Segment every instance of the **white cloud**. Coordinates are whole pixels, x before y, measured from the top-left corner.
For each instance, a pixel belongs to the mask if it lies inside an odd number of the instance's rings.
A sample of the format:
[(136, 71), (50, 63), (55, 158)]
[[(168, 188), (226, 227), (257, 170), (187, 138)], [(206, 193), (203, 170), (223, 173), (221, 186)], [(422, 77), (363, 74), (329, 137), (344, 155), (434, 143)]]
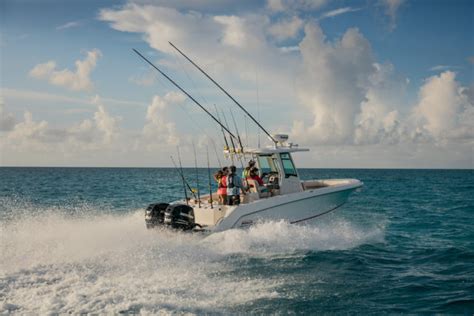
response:
[(297, 16), (293, 16), (291, 19), (287, 19), (281, 20), (276, 23), (272, 24), (268, 29), (269, 34), (271, 34), (277, 41), (282, 41), (293, 38), (297, 35), (301, 29), (303, 25), (303, 21)]
[[(203, 67), (219, 81), (223, 78), (232, 82), (234, 87), (242, 88), (242, 83), (255, 87), (256, 70), (262, 74), (260, 85), (267, 88), (269, 95), (276, 89), (282, 93), (291, 89), (290, 79), (296, 66), (296, 57), (291, 54), (282, 55), (280, 49), (267, 41), (268, 36), (265, 32), (270, 24), (270, 20), (267, 16), (251, 14), (242, 16), (216, 16), (204, 15), (194, 12), (182, 12), (169, 8), (129, 4), (117, 9), (105, 9), (100, 12), (99, 18), (110, 23), (111, 27), (119, 31), (140, 33), (145, 41), (153, 48), (165, 54), (159, 63), (182, 71), (182, 67), (178, 67), (176, 60), (176, 52), (167, 41), (171, 41)], [(260, 93), (266, 93), (262, 87)], [(235, 77), (228, 75), (234, 73)]]
[(56, 70), (56, 61), (51, 61), (37, 65), (30, 71), (29, 75), (34, 78), (47, 80), (52, 84), (58, 86), (62, 86), (74, 91), (85, 90), (90, 90), (93, 88), (93, 84), (90, 78), (90, 74), (97, 64), (97, 61), (102, 55), (100, 51), (96, 49), (87, 52), (87, 57), (83, 60), (78, 60), (75, 62), (76, 70), (72, 71), (68, 69)]
[(118, 123), (122, 119), (119, 117), (113, 117), (109, 115), (101, 101), (100, 97), (96, 95), (93, 100), (93, 103), (97, 105), (98, 111), (94, 113), (94, 119), (96, 126), (99, 131), (103, 133), (103, 139), (105, 144), (110, 144), (117, 135)]
[(72, 21), (56, 27), (56, 30), (62, 30), (71, 28), (80, 26), (81, 25), (79, 21)]
[(360, 104), (364, 101), (367, 94), (371, 76), (376, 72), (375, 61), (369, 43), (357, 29), (350, 29), (338, 40), (332, 43), (326, 41), (325, 36), (320, 27), (315, 24), (308, 24), (305, 28), (305, 36), (300, 44), (300, 48), (303, 59), (303, 70), (300, 80), (298, 94), (301, 103), (305, 105), (314, 115), (310, 127), (306, 130), (294, 130), (308, 142), (317, 143), (346, 143), (351, 141), (354, 127), (354, 120), (360, 109)]
[(413, 111), (414, 118), (416, 119), (416, 124), (418, 136), (431, 137), (438, 141), (444, 141), (447, 139), (474, 139), (474, 100), (470, 89), (463, 87), (456, 80), (456, 74), (451, 71), (445, 71), (439, 75), (428, 78), (420, 89), (419, 96), (419, 100)]
[(390, 21), (390, 26), (389, 24), (390, 30), (391, 30), (395, 29), (398, 12), (400, 8), (406, 0), (380, 0), (380, 4), (384, 7), (384, 11), (387, 16), (389, 17)]
[(444, 71), (452, 69), (457, 69), (461, 67), (457, 66), (443, 65), (442, 65), (437, 65), (432, 67), (428, 70), (433, 71)]
[(7, 112), (6, 109), (3, 97), (1, 95), (0, 98), (0, 132), (5, 131), (9, 131), (13, 129), (15, 125), (16, 121), (15, 118), (12, 113)]
[(325, 13), (321, 15), (320, 19), (328, 18), (333, 17), (344, 14), (352, 12), (355, 12), (360, 10), (360, 8), (342, 7), (344, 8), (340, 8), (326, 12)]
[[(261, 100), (267, 98), (266, 110), (276, 114), (262, 116), (263, 124), (275, 131), (277, 126), (287, 127), (294, 121), (291, 139), (311, 147), (324, 146), (313, 158), (324, 166), (332, 166), (323, 160), (354, 166), (367, 166), (368, 161), (380, 158), (378, 166), (383, 168), (386, 161), (399, 167), (397, 159), (413, 162), (440, 153), (465, 167), (472, 150), (474, 117), (473, 102), (474, 88), (461, 86), (454, 73), (448, 72), (428, 78), (421, 87), (417, 102), (405, 102), (407, 79), (399, 77), (392, 64), (378, 61), (369, 42), (358, 29), (352, 28), (345, 31), (340, 38), (328, 40), (319, 25), (310, 22), (297, 13), (305, 9), (319, 10), (326, 1), (310, 2), (269, 1), (268, 6), (280, 18), (276, 22), (263, 12), (238, 15), (214, 15), (151, 5), (130, 4), (100, 11), (100, 17), (118, 31), (139, 33), (154, 50), (160, 51), (158, 64), (177, 69), (176, 54), (168, 44), (170, 39), (234, 94), (238, 99), (247, 98), (249, 104), (255, 104), (255, 77), (258, 69)], [(107, 98), (84, 101), (97, 107), (93, 115), (67, 128), (54, 128), (46, 121), (34, 121), (30, 113), (8, 133), (10, 149), (24, 142), (23, 151), (43, 147), (43, 151), (72, 153), (87, 152), (99, 153), (118, 152), (132, 165), (148, 154), (152, 164), (167, 162), (168, 156), (157, 161), (156, 153), (187, 142), (193, 136), (189, 130), (178, 128), (171, 105), (181, 104), (185, 98), (181, 94), (170, 93), (154, 97), (146, 109), (143, 127), (136, 131), (125, 131), (120, 128), (120, 118), (109, 114), (102, 103), (109, 103)], [(30, 75), (52, 81), (58, 71), (55, 61), (36, 66)], [(9, 89), (7, 97), (32, 100), (35, 96), (45, 98), (52, 97), (41, 93), (23, 93)], [(387, 14), (394, 19), (403, 1), (386, 1)], [(297, 46), (277, 47), (287, 39), (295, 40), (304, 31), (304, 38)], [(350, 12), (353, 8), (342, 8), (322, 14), (327, 17)], [(61, 96), (53, 102), (66, 102), (67, 96)], [(442, 166), (443, 161), (440, 157), (433, 165)], [(79, 71), (72, 72), (66, 69), (67, 73), (79, 77)], [(68, 79), (63, 86), (72, 87)], [(277, 123), (277, 115), (284, 117)], [(217, 94), (213, 87), (210, 94)], [(200, 119), (207, 120), (203, 114)]]
[(295, 11), (299, 11), (316, 10), (324, 6), (328, 1), (326, 0), (267, 0), (267, 8), (274, 12), (280, 12)]
[(147, 109), (146, 118), (146, 123), (143, 130), (144, 141), (147, 143), (145, 147), (151, 150), (154, 148), (165, 145), (177, 145), (179, 142), (179, 136), (176, 130), (175, 123), (169, 120), (169, 118), (166, 113), (167, 109), (170, 105), (183, 103), (186, 98), (182, 93), (170, 92), (163, 97), (155, 95), (151, 103)]
[(15, 124), (11, 130), (7, 132), (2, 142), (2, 147), (9, 152), (38, 151), (47, 152), (64, 151), (79, 152), (109, 148), (119, 137), (119, 131), (118, 124), (122, 119), (119, 117), (113, 117), (106, 111), (105, 106), (101, 103), (100, 99), (97, 95), (92, 102), (97, 105), (97, 109), (92, 118), (84, 120), (67, 128), (63, 128), (51, 127), (49, 123), (45, 120), (35, 121), (31, 112), (27, 111), (24, 114), (23, 120)]

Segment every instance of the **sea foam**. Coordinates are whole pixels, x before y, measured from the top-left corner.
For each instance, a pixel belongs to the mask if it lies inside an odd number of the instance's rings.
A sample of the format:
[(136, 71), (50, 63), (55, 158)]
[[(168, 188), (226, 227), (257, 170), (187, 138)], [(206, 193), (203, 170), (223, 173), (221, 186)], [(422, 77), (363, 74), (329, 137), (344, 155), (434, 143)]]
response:
[(262, 223), (245, 230), (232, 230), (209, 235), (187, 233), (164, 230), (148, 230), (144, 228), (143, 210), (123, 215), (94, 215), (72, 217), (53, 211), (3, 222), (0, 227), (0, 296), (4, 302), (0, 307), (0, 312), (67, 313), (115, 313), (119, 312), (148, 313), (219, 313), (259, 299), (272, 299), (280, 296), (279, 288), (290, 282), (283, 277), (253, 276), (241, 277), (237, 271), (243, 259), (252, 258), (270, 260), (275, 257), (288, 256), (304, 256), (309, 251), (336, 250), (353, 248), (363, 244), (383, 241), (384, 228), (379, 226), (371, 227), (359, 227), (341, 218), (336, 217), (310, 225), (291, 225), (283, 221)]

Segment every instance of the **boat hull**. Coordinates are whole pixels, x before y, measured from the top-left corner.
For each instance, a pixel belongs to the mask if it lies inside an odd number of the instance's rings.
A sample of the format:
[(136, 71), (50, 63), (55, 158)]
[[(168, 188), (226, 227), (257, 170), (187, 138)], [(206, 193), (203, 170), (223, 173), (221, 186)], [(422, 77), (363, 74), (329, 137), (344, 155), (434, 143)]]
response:
[(321, 216), (334, 210), (341, 206), (347, 201), (350, 194), (357, 188), (362, 186), (362, 182), (352, 179), (347, 184), (339, 185), (289, 194), (282, 196), (277, 196), (267, 199), (263, 199), (247, 204), (242, 204), (235, 208), (228, 211), (221, 221), (216, 224), (213, 231), (221, 231), (234, 228), (242, 228), (253, 224), (260, 221), (285, 220), (294, 223), (303, 222)]

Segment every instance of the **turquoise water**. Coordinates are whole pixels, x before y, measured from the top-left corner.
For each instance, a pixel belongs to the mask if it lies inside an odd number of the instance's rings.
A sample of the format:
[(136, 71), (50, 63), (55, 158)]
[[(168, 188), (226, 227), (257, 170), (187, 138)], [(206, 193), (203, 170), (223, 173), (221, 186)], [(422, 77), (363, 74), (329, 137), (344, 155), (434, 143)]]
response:
[[(301, 169), (302, 178), (358, 178), (366, 184), (362, 190), (353, 194), (348, 203), (336, 211), (309, 224), (300, 226), (279, 222), (262, 223), (247, 230), (233, 230), (207, 236), (158, 230), (149, 232), (144, 228), (143, 209), (149, 202), (168, 201), (182, 197), (182, 186), (173, 169), (57, 168), (0, 168), (0, 311), (24, 313), (157, 313), (225, 314), (230, 313), (294, 313), (299, 314), (332, 313), (368, 314), (393, 313), (445, 313), (474, 314), (474, 172), (470, 170), (395, 170)], [(201, 169), (201, 190), (206, 191), (207, 170)], [(191, 183), (195, 177), (193, 169), (185, 171)]]

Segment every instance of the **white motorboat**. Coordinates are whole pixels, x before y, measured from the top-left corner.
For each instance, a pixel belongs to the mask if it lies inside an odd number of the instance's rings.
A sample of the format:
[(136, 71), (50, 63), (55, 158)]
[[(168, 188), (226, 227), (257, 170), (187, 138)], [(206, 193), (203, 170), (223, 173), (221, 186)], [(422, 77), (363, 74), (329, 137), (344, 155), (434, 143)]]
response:
[[(298, 223), (319, 217), (336, 209), (346, 202), (351, 192), (363, 185), (361, 181), (354, 179), (338, 179), (302, 181), (291, 154), (310, 150), (301, 148), (288, 142), (288, 135), (282, 134), (272, 135), (237, 101), (220, 85), (192, 60), (174, 45), (169, 43), (176, 50), (210, 80), (238, 106), (269, 138), (273, 142), (273, 146), (264, 148), (252, 149), (244, 148), (234, 119), (235, 131), (231, 131), (227, 125), (214, 115), (160, 69), (135, 49), (136, 53), (211, 117), (221, 128), (226, 144), (225, 153), (232, 158), (243, 159), (253, 159), (258, 167), (260, 175), (264, 180), (264, 186), (260, 186), (253, 180), (245, 179), (248, 190), (242, 190), (241, 201), (240, 205), (221, 205), (217, 203), (218, 197), (216, 193), (200, 196), (199, 194), (192, 199), (187, 198), (187, 191), (193, 192), (183, 174), (173, 162), (183, 181), (185, 195), (185, 199), (171, 203), (155, 203), (148, 206), (145, 215), (147, 227), (154, 227), (158, 225), (163, 225), (178, 229), (189, 230), (195, 229), (216, 232), (236, 228), (247, 227), (260, 221), (279, 220), (285, 220), (291, 223)], [(227, 142), (227, 137), (231, 140), (233, 149), (229, 149)], [(234, 145), (234, 139), (238, 145)]]
[[(258, 184), (253, 180), (247, 179), (248, 192), (241, 192), (241, 205), (219, 205), (217, 193), (202, 196), (198, 199), (181, 200), (168, 204), (151, 204), (146, 213), (146, 220), (150, 227), (156, 226), (152, 223), (169, 225), (176, 228), (187, 229), (196, 229), (216, 232), (230, 229), (247, 227), (258, 222), (276, 220), (285, 220), (291, 223), (298, 223), (319, 217), (336, 209), (345, 203), (352, 192), (363, 185), (361, 181), (354, 179), (301, 180), (299, 173), (292, 159), (292, 154), (310, 150), (282, 142), (274, 147), (247, 150), (246, 155), (255, 161), (265, 185), (259, 188)], [(285, 135), (276, 135), (275, 138), (280, 138)]]

